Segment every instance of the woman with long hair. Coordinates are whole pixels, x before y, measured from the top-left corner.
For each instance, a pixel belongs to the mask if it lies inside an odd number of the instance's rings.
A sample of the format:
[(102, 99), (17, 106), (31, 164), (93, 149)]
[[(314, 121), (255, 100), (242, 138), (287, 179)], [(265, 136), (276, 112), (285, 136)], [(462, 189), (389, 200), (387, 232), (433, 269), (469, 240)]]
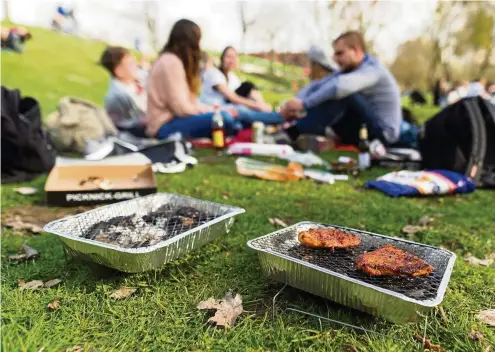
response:
[(268, 112), (272, 111), (272, 107), (268, 104), (264, 102), (263, 98), (252, 82), (242, 82), (234, 72), (238, 67), (238, 55), (236, 50), (231, 46), (227, 46), (223, 51), (220, 57), (220, 64), (218, 68), (212, 67), (204, 74), (204, 82), (201, 93), (200, 100), (207, 104), (218, 104), (223, 105), (228, 104), (232, 104), (245, 107), (255, 111), (259, 111)]
[[(211, 128), (214, 111), (213, 107), (201, 104), (197, 97), (201, 86), (200, 70), (201, 50), (200, 45), (201, 31), (198, 25), (188, 19), (182, 19), (175, 23), (171, 31), (168, 41), (161, 52), (159, 57), (153, 65), (148, 80), (147, 134), (151, 137), (162, 139), (169, 137), (173, 133), (180, 132), (184, 138), (202, 138), (211, 136)], [(235, 121), (230, 113), (226, 111), (222, 111), (225, 126), (228, 133), (233, 134), (242, 127)]]

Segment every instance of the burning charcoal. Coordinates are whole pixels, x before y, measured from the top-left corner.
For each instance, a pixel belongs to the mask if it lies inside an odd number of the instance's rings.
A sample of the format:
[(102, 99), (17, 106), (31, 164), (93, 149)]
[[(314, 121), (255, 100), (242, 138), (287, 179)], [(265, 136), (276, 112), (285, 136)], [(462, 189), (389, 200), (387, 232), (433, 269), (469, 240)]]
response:
[(195, 209), (186, 207), (174, 209), (171, 205), (167, 204), (154, 211), (145, 215), (119, 216), (103, 221), (98, 222), (89, 228), (83, 237), (105, 243), (112, 244), (124, 248), (139, 248), (151, 246), (168, 239), (203, 223), (208, 220), (208, 215), (201, 212)]
[(194, 223), (195, 222), (194, 219), (186, 217), (185, 216), (182, 220), (184, 226), (192, 226)]
[(199, 210), (189, 207), (181, 207), (183, 208), (179, 208), (175, 213), (175, 215), (176, 215), (189, 218), (198, 219), (204, 217), (204, 214), (199, 211)]

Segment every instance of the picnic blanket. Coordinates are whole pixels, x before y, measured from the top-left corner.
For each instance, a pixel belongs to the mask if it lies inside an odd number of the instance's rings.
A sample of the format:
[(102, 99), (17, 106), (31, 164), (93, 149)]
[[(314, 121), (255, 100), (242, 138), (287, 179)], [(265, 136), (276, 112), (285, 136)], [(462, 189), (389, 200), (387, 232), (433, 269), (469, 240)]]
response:
[[(252, 129), (244, 129), (238, 132), (236, 136), (231, 137), (227, 137), (226, 141), (226, 145), (229, 146), (236, 143), (252, 143)], [(202, 138), (200, 139), (196, 139), (190, 140), (194, 147), (201, 148), (209, 148), (213, 146), (212, 140), (208, 138)], [(352, 145), (337, 144), (333, 149), (339, 151), (345, 151), (358, 152), (358, 148)]]
[(466, 176), (456, 172), (445, 170), (413, 171), (404, 171), (392, 172), (380, 177), (373, 181), (366, 182), (366, 188), (372, 188), (377, 189), (392, 197), (409, 196), (415, 196), (438, 195), (460, 193), (470, 193), (474, 191), (476, 187), (472, 180)]

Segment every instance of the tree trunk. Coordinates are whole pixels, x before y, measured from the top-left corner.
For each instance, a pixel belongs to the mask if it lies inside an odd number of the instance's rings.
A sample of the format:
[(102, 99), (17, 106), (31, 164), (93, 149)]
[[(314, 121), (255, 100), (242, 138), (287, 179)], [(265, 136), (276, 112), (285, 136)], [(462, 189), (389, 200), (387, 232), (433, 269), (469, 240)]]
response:
[(479, 74), (478, 72), (479, 77), (483, 77), (483, 76), (490, 65), (490, 60), (492, 55), (493, 49), (493, 45), (491, 48), (486, 50), (485, 56), (479, 68)]

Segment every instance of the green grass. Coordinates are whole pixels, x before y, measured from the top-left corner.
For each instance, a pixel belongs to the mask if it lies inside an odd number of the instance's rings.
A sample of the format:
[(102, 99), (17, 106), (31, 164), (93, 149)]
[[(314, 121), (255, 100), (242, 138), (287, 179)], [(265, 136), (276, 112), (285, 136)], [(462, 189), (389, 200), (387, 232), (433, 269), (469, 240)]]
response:
[[(233, 158), (226, 158), (218, 163), (201, 162), (196, 168), (179, 175), (158, 176), (158, 191), (182, 194), (243, 207), (248, 211), (239, 217), (229, 235), (167, 265), (160, 271), (137, 274), (116, 274), (81, 261), (66, 261), (59, 240), (50, 234), (25, 237), (4, 228), (2, 235), (2, 350), (7, 351), (61, 351), (76, 345), (97, 351), (343, 351), (352, 345), (359, 351), (422, 351), (420, 344), (412, 340), (412, 335), (426, 333), (433, 343), (439, 343), (446, 351), (483, 351), (486, 345), (495, 344), (495, 331), (474, 318), (478, 311), (495, 307), (495, 271), (493, 267), (477, 267), (463, 263), (462, 256), (469, 251), (480, 258), (495, 251), (495, 216), (493, 211), (494, 191), (480, 190), (468, 195), (419, 199), (391, 199), (378, 192), (363, 190), (364, 182), (385, 173), (384, 169), (374, 169), (350, 181), (329, 185), (319, 185), (309, 181), (294, 183), (276, 183), (237, 176)], [(289, 223), (308, 220), (360, 228), (379, 233), (401, 237), (401, 228), (423, 216), (444, 213), (433, 222), (430, 228), (408, 237), (413, 240), (452, 249), (459, 256), (442, 306), (446, 321), (436, 309), (415, 325), (394, 325), (289, 287), (278, 296), (273, 316), (272, 299), (284, 286), (266, 279), (261, 272), (256, 254), (245, 246), (248, 240), (276, 230), (268, 221), (268, 217), (278, 217)], [(95, 62), (103, 45), (35, 29), (35, 40), (27, 46), (24, 56), (2, 53), (2, 83), (39, 99), (45, 112), (53, 110), (62, 95), (76, 95), (101, 103), (108, 78)], [(206, 324), (208, 314), (195, 308), (198, 302), (211, 296), (220, 297), (230, 288), (243, 295), (245, 312), (232, 330), (221, 330)], [(18, 195), (12, 189), (18, 185), (2, 186), (2, 207), (4, 212), (13, 207), (43, 202), (43, 192), (31, 197)], [(9, 264), (8, 259), (25, 240), (42, 253), (39, 261), (15, 265)], [(367, 328), (384, 335), (368, 334), (286, 310), (292, 307)], [(19, 291), (16, 280), (53, 279), (64, 280), (59, 286), (35, 291)], [(139, 288), (133, 296), (121, 301), (110, 299), (107, 294), (123, 285)], [(472, 341), (468, 335), (472, 329), (481, 331), (485, 338), (483, 342)], [(42, 177), (26, 185), (42, 190), (46, 178)], [(60, 300), (60, 309), (52, 312), (46, 306), (56, 298)], [(415, 109), (425, 118), (431, 114), (428, 109)], [(328, 153), (323, 156), (330, 160), (343, 153)]]

